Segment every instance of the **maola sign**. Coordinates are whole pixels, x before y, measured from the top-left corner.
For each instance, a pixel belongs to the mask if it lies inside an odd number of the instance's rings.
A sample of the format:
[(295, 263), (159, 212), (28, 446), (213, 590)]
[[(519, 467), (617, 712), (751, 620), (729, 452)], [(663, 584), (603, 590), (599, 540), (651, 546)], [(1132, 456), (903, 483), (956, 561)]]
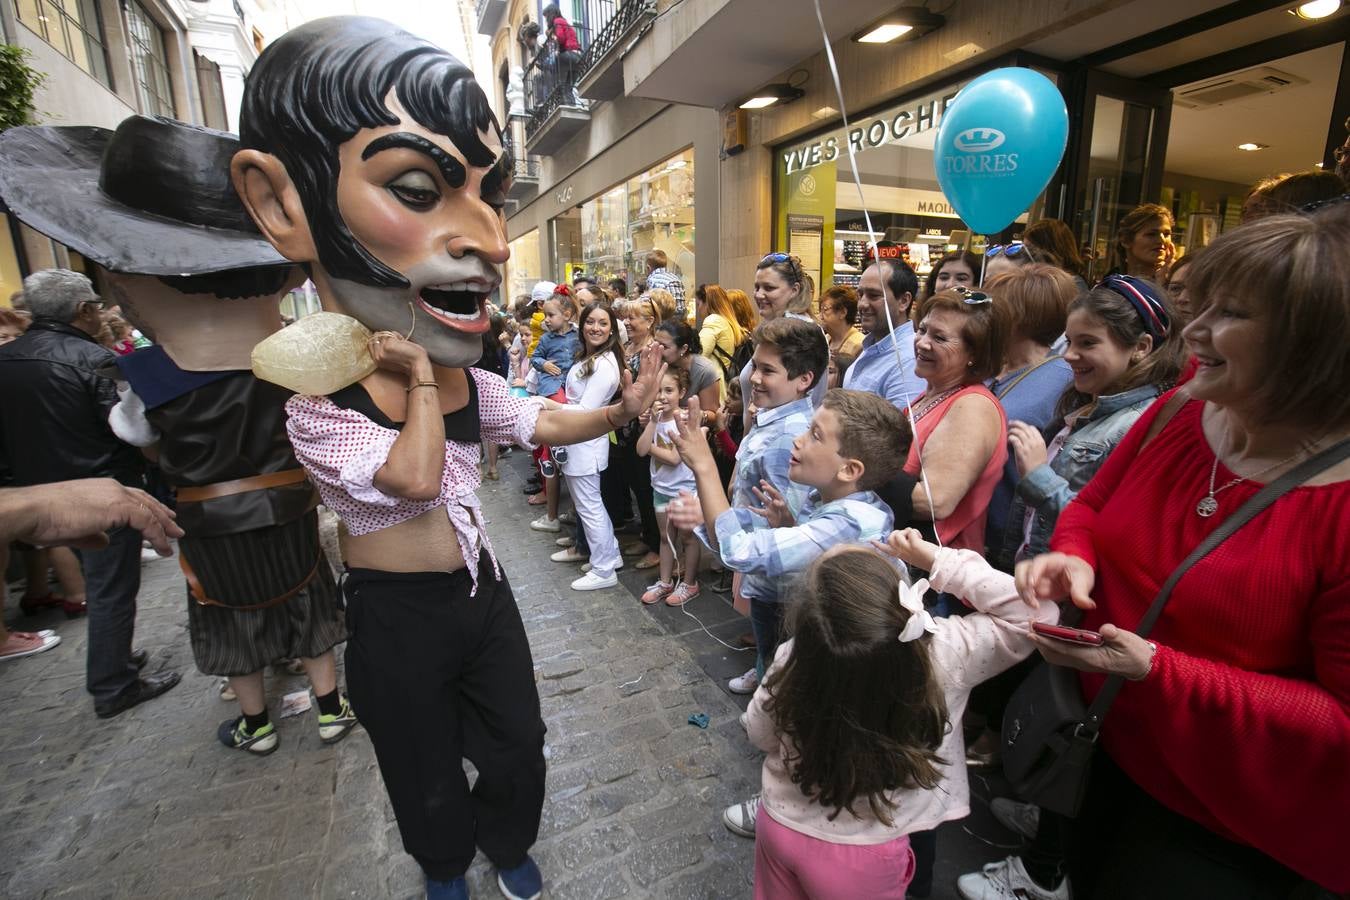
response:
[(835, 161), (841, 155), (847, 155), (849, 143), (857, 153), (937, 128), (957, 94), (958, 87), (938, 97), (924, 98), (855, 125), (846, 134), (838, 133), (781, 152), (787, 175)]

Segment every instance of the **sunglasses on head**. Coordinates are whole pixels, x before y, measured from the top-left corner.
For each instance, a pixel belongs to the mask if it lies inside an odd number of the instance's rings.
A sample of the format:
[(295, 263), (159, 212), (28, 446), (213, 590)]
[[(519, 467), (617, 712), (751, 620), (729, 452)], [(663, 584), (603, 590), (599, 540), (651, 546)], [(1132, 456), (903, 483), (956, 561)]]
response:
[(1023, 242), (1016, 241), (1006, 245), (1000, 244), (993, 245), (986, 249), (985, 254), (985, 258), (993, 258), (1001, 254), (1010, 258), (1014, 258), (1024, 253), (1030, 256), (1030, 250), (1025, 246)]
[(799, 273), (801, 272), (800, 266), (796, 258), (791, 254), (780, 252), (771, 252), (763, 257), (760, 263), (760, 267), (766, 264), (779, 264), (786, 263), (795, 271)]
[(975, 291), (962, 286), (957, 286), (950, 289), (962, 297), (963, 303), (973, 306), (987, 303), (992, 304), (992, 298), (989, 294), (979, 291)]

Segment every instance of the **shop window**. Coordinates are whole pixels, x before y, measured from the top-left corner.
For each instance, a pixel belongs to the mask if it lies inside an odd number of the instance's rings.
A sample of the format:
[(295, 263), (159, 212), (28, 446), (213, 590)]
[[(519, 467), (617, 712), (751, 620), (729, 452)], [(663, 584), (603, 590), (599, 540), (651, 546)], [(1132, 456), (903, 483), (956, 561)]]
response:
[(111, 86), (106, 57), (104, 35), (95, 0), (14, 0), (17, 17), (59, 52), (105, 85)]
[(171, 85), (168, 72), (167, 52), (162, 31), (152, 17), (139, 3), (131, 2), (126, 8), (130, 48), (139, 101), (142, 114), (175, 118), (175, 110)]
[(633, 290), (646, 275), (646, 255), (653, 250), (662, 250), (669, 261), (667, 268), (684, 282), (686, 296), (692, 296), (695, 260), (694, 173), (693, 152), (691, 148), (669, 158), (582, 204), (575, 222), (575, 241), (572, 223), (564, 216), (555, 221), (555, 254), (560, 265), (583, 270), (601, 282), (620, 277)]
[[(774, 249), (797, 254), (819, 290), (834, 284), (857, 285), (869, 239), (887, 240), (902, 244), (906, 259), (922, 277), (944, 253), (961, 248), (978, 249), (982, 237), (973, 236), (942, 193), (935, 174), (934, 147), (939, 124), (962, 84), (956, 84), (852, 121), (851, 128), (840, 127), (799, 143), (779, 147), (775, 152), (776, 219)], [(849, 161), (849, 145), (853, 146), (862, 185), (862, 196), (874, 230), (870, 236)]]
[(502, 305), (506, 306), (522, 295), (529, 296), (535, 283), (544, 280), (541, 262), (539, 229), (534, 229), (509, 242), (510, 257), (507, 266), (507, 292), (502, 298)]

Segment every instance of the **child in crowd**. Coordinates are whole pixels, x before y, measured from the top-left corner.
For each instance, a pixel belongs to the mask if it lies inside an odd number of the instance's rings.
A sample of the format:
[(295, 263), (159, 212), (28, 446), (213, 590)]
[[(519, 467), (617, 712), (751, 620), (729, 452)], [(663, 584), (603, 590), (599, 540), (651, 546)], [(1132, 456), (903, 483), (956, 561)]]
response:
[[(721, 489), (711, 450), (686, 423), (682, 423), (676, 448), (695, 474), (698, 498), (681, 496), (678, 507), (672, 505), (670, 517), (679, 527), (689, 527), (719, 555), (726, 566), (746, 577), (765, 579), (778, 586), (788, 577), (799, 574), (828, 549), (837, 545), (879, 540), (892, 529), (891, 510), (873, 491), (896, 475), (912, 437), (904, 416), (884, 398), (871, 393), (838, 389), (827, 392), (807, 431), (799, 435), (791, 446), (789, 472), (790, 481), (810, 489), (806, 501), (794, 515), (779, 489), (765, 482), (753, 492), (763, 508), (732, 508)], [(773, 622), (765, 622), (765, 608), (752, 600), (752, 624), (760, 654), (772, 662), (779, 638), (780, 603), (772, 605)], [(758, 798), (730, 806), (723, 814), (724, 824), (735, 833), (753, 837)]]
[[(875, 547), (929, 573), (933, 588), (965, 597), (977, 612), (963, 617), (933, 618), (923, 609), (924, 581), (909, 586), (892, 562), (873, 549), (854, 544), (833, 547), (810, 566), (788, 620), (788, 635), (743, 718), (751, 741), (768, 754), (762, 767), (762, 801), (757, 807), (754, 897), (778, 900), (814, 897), (902, 900), (915, 873), (908, 835), (969, 815), (969, 791), (959, 724), (972, 687), (1031, 654), (1032, 644), (1025, 632), (1028, 620), (1057, 621), (1057, 606), (1043, 603), (1034, 611), (1019, 599), (1012, 577), (996, 571), (973, 551), (936, 547), (908, 528)], [(848, 459), (840, 472), (858, 463)]]
[(726, 490), (730, 491), (737, 452), (744, 435), (744, 425), (741, 386), (739, 379), (733, 379), (726, 385), (726, 397), (718, 412), (713, 438), (715, 454), (722, 484)]
[[(581, 343), (576, 327), (577, 309), (566, 285), (560, 287), (543, 303), (542, 310), (545, 331), (530, 357), (530, 365), (538, 377), (536, 394), (562, 404), (567, 402), (564, 387), (567, 375), (577, 356)], [(543, 501), (537, 500), (537, 494), (529, 499), (531, 505), (547, 504), (545, 515), (529, 523), (533, 530), (557, 533), (561, 527), (558, 516), (560, 493), (556, 478), (558, 471), (549, 447), (540, 445), (534, 452), (544, 482)]]
[[(680, 398), (689, 391), (689, 373), (682, 369), (672, 366), (665, 373), (651, 411), (645, 416), (644, 429), (636, 445), (637, 454), (650, 457), (654, 506), (661, 535), (659, 580), (648, 588), (641, 598), (643, 604), (653, 604), (662, 600), (671, 606), (680, 606), (699, 595), (700, 587), (697, 578), (700, 559), (700, 545), (689, 529), (674, 529), (667, 527), (667, 506), (675, 497), (692, 493), (696, 490), (693, 472), (681, 459), (674, 446)], [(683, 574), (677, 585), (675, 579), (676, 547), (682, 552)]]
[[(765, 483), (784, 497), (794, 516), (805, 498), (806, 488), (791, 486), (788, 471), (794, 441), (809, 428), (813, 411), (811, 393), (824, 374), (829, 357), (825, 335), (814, 322), (784, 318), (762, 323), (754, 334), (755, 350), (750, 365), (751, 401), (756, 409), (754, 425), (739, 446), (730, 504), (739, 509), (759, 508), (761, 501), (755, 494)], [(771, 662), (781, 616), (778, 580), (760, 575), (742, 576), (737, 594), (749, 601), (752, 627), (758, 646), (757, 665), (728, 683), (733, 693), (752, 694), (765, 667)]]

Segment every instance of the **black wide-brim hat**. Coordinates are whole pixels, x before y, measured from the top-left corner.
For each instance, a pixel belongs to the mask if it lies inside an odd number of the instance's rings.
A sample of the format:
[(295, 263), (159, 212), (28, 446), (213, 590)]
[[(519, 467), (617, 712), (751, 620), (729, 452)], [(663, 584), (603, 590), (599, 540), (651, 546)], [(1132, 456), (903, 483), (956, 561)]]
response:
[(230, 180), (230, 159), (241, 148), (235, 135), (157, 117), (131, 116), (114, 131), (91, 126), (28, 126), (11, 128), (0, 133), (0, 198), (19, 220), (113, 272), (150, 275), (198, 275), (247, 268), (292, 265), (264, 239), (242, 205)]

